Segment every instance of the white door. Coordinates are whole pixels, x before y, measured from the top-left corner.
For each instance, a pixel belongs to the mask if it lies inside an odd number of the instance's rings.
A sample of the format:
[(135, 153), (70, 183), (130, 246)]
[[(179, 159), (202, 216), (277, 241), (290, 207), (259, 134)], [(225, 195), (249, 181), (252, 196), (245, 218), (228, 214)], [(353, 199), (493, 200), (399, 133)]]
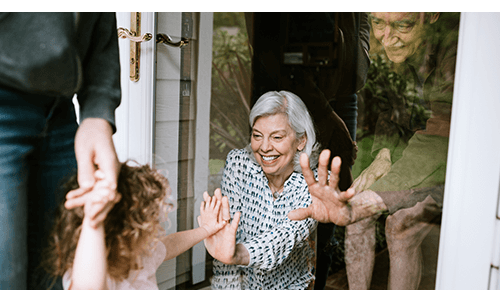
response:
[[(154, 38), (148, 41), (141, 42), (140, 46), (139, 71), (139, 78), (136, 82), (130, 79), (131, 61), (135, 56), (130, 54), (131, 49), (130, 46), (131, 40), (122, 38), (119, 41), (121, 72), (121, 78), (122, 98), (121, 103), (116, 112), (116, 121), (117, 131), (113, 137), (119, 160), (124, 161), (130, 159), (136, 161), (141, 164), (152, 164), (153, 158), (154, 107), (155, 51), (155, 13), (140, 13), (141, 35), (147, 33), (151, 33)], [(117, 28), (125, 28), (135, 32), (135, 28), (131, 28), (131, 17), (132, 13), (126, 12), (117, 12)]]
[[(163, 224), (167, 234), (173, 233), (180, 229), (189, 229), (197, 227), (196, 218), (202, 198), (203, 191), (207, 190), (208, 176), (208, 162), (212, 37), (212, 13), (186, 13), (178, 12), (146, 13), (142, 12), (141, 17), (141, 32), (138, 36), (151, 33), (153, 39), (141, 43), (139, 77), (137, 81), (130, 80), (130, 63), (136, 59), (130, 55), (130, 39), (119, 39), (120, 53), (122, 101), (116, 112), (117, 133), (113, 137), (120, 162), (131, 159), (141, 164), (150, 164), (168, 177), (171, 189), (171, 200), (178, 204), (175, 210), (169, 213), (169, 221)], [(195, 284), (205, 281), (205, 249), (202, 242), (192, 248), (191, 253), (165, 262), (161, 265), (156, 274), (159, 290), (174, 289), (177, 284), (188, 282)], [(190, 38), (189, 49), (183, 50), (177, 47), (168, 46), (162, 43), (156, 44), (155, 38), (158, 33), (170, 35), (176, 42), (182, 37)], [(131, 13), (118, 12), (117, 17), (117, 26), (131, 30)]]

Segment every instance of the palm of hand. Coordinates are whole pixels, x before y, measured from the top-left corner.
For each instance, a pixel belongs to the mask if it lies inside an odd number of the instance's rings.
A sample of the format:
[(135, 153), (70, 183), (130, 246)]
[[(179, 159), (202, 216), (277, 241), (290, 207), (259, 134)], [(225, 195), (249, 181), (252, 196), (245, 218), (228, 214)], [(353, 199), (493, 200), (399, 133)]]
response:
[(348, 203), (341, 198), (342, 193), (339, 191), (328, 185), (322, 186), (317, 183), (309, 187), (310, 192), (313, 192), (317, 194), (311, 195), (312, 201), (310, 206), (311, 218), (323, 223), (333, 223), (340, 226), (344, 226), (350, 223), (350, 212)]
[(236, 230), (228, 225), (218, 232), (210, 237), (204, 240), (205, 246), (210, 255), (221, 262), (227, 264), (232, 264), (236, 251)]
[(324, 223), (334, 223), (343, 226), (349, 224), (351, 220), (350, 214), (351, 212), (348, 202), (355, 194), (354, 189), (351, 188), (344, 192), (341, 192), (338, 187), (341, 160), (338, 156), (333, 159), (331, 167), (330, 178), (328, 178), (328, 162), (330, 153), (329, 150), (324, 150), (320, 155), (318, 166), (318, 179), (316, 180), (312, 171), (309, 166), (309, 160), (306, 154), (302, 154), (300, 158), (300, 163), (305, 181), (307, 182), (309, 191), (311, 195), (312, 201), (311, 205), (306, 208), (302, 208), (291, 211), (288, 216), (291, 220), (301, 220), (309, 217)]
[[(234, 264), (234, 258), (236, 255), (236, 234), (241, 213), (239, 212), (235, 213), (233, 221), (229, 224), (230, 216), (228, 197), (222, 197), (221, 191), (219, 188), (214, 191), (214, 196), (210, 197), (206, 191), (204, 194), (204, 202), (201, 209), (201, 215), (199, 219), (200, 226), (204, 225), (211, 220), (213, 225), (216, 221), (215, 227), (216, 231), (211, 235), (204, 239), (205, 246), (210, 255), (225, 264)], [(206, 204), (205, 208), (202, 207), (204, 203)], [(220, 210), (219, 206), (223, 207)]]

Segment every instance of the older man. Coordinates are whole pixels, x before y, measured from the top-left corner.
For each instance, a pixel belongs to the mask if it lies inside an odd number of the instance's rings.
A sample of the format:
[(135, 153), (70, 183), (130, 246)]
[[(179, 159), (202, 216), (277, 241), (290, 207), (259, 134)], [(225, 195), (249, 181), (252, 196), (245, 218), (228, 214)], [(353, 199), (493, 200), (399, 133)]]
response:
[[(389, 215), (386, 221), (386, 236), (390, 258), (389, 289), (418, 289), (422, 271), (421, 243), (431, 228), (432, 221), (440, 216), (442, 204), (453, 87), (458, 29), (458, 14), (420, 13), (372, 13), (371, 18), (374, 37), (381, 43), (388, 58), (393, 62), (398, 74), (410, 76), (410, 80), (418, 94), (411, 102), (430, 107), (431, 115), (422, 127), (411, 120), (415, 119), (415, 112), (411, 106), (402, 111), (393, 106), (381, 114), (377, 123), (377, 134), (372, 151), (376, 157), (374, 161), (355, 181), (352, 189), (345, 192), (338, 191), (335, 184), (336, 165), (332, 163), (332, 173), (329, 184), (326, 180), (326, 163), (322, 163), (324, 179), (309, 179), (310, 192), (316, 198), (310, 208), (296, 211), (290, 214), (290, 218), (295, 219), (306, 216), (347, 226), (346, 231), (346, 265), (350, 289), (369, 289), (374, 264), (375, 244), (375, 219), (386, 210)], [(407, 142), (398, 142), (401, 127), (414, 131)]]

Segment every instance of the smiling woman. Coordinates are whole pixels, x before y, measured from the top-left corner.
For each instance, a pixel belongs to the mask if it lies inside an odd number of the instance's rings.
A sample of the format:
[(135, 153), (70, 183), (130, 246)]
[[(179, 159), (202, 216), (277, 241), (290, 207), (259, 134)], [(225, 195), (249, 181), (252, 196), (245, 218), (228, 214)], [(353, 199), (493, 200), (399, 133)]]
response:
[[(314, 248), (311, 244), (310, 233), (316, 229), (317, 222), (311, 219), (300, 221), (291, 221), (286, 217), (290, 211), (296, 208), (306, 207), (312, 203), (306, 182), (301, 172), (298, 157), (302, 151), (309, 155), (311, 164), (317, 164), (318, 148), (312, 120), (305, 105), (297, 95), (284, 91), (279, 92), (269, 92), (261, 96), (250, 112), (249, 120), (252, 127), (251, 143), (245, 148), (232, 150), (228, 155), (221, 184), (222, 194), (228, 197), (231, 216), (240, 217), (240, 223), (234, 237), (227, 231), (221, 231), (212, 238), (204, 241), (209, 253), (218, 261), (214, 261), (214, 275), (212, 281), (212, 289), (307, 289), (313, 285)], [(231, 240), (230, 244), (217, 242)]]
[[(253, 107), (249, 115), (249, 123), (254, 130), (256, 121), (260, 118), (280, 114), (284, 114), (287, 120), (287, 123), (294, 132), (296, 138), (301, 140), (304, 136), (306, 137), (304, 151), (310, 158), (311, 166), (315, 167), (317, 164), (317, 160), (319, 153), (319, 146), (316, 141), (316, 135), (312, 119), (306, 106), (298, 96), (288, 91), (282, 91), (280, 92), (269, 92), (262, 95), (257, 101)], [(299, 164), (299, 154), (296, 154), (294, 161), (294, 170), (301, 173), (301, 168)]]
[[(298, 152), (304, 151), (309, 157), (317, 148), (314, 127), (309, 114), (303, 102), (295, 95), (289, 92), (283, 91), (279, 93), (275, 92), (269, 92), (265, 94), (257, 101), (252, 110), (249, 118), (250, 124), (253, 124), (250, 148), (256, 161), (263, 169), (269, 181), (269, 186), (273, 192), (281, 191), (285, 180), (294, 170), (301, 172), (298, 162)], [(312, 159), (317, 160), (317, 155), (313, 155)]]

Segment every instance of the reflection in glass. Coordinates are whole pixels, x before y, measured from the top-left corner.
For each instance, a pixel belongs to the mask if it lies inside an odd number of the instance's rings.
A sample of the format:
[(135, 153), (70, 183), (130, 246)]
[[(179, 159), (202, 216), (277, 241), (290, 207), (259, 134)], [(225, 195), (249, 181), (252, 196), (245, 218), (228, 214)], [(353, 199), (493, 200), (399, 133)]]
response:
[[(381, 233), (387, 245), (390, 268), (388, 278), (389, 289), (418, 289), (422, 274), (424, 257), (437, 256), (435, 252), (422, 253), (421, 244), (428, 234), (440, 223), (446, 170), (446, 165), (458, 32), (458, 13), (371, 13), (373, 43), (371, 72), (365, 90), (365, 104), (373, 107), (365, 107), (365, 120), (377, 120), (374, 127), (368, 123), (366, 127), (373, 133), (363, 132), (364, 136), (370, 137), (371, 146), (371, 156), (374, 160), (357, 178), (368, 182), (355, 183), (360, 191), (372, 191), (382, 198), (387, 208), (386, 212), (376, 214), (359, 222), (346, 227), (345, 260), (350, 289), (370, 289), (374, 267), (376, 239), (376, 220), (385, 221), (385, 232)], [(368, 116), (372, 108), (377, 108), (378, 117)], [(435, 271), (427, 282), (434, 287)], [(436, 242), (432, 248), (438, 248)]]
[[(351, 171), (358, 191), (372, 193), (383, 200), (388, 211), (378, 212), (345, 228), (337, 227), (335, 237), (339, 243), (330, 250), (335, 254), (326, 285), (354, 289), (386, 289), (389, 284), (390, 289), (434, 289), (440, 221), (443, 197), (458, 35), (459, 13), (370, 13), (368, 18), (371, 26), (370, 49), (370, 65), (366, 85), (358, 93), (358, 105), (357, 129), (354, 135), (359, 149)], [(214, 53), (211, 119), (211, 172), (216, 175), (222, 167), (227, 152), (234, 148), (242, 148), (248, 144), (248, 112), (253, 99), (259, 97), (266, 81), (275, 83), (277, 91), (284, 89), (281, 85), (287, 83), (288, 70), (282, 67), (281, 52), (290, 52), (289, 57), (297, 55), (298, 42), (293, 39), (294, 35), (310, 36), (305, 29), (301, 31), (297, 21), (293, 21), (291, 40), (296, 41), (291, 45), (280, 47), (286, 39), (282, 21), (284, 13), (271, 13), (267, 15), (276, 21), (256, 30), (258, 20), (253, 13), (214, 13), (214, 20), (225, 22), (214, 26), (219, 32), (214, 33)], [(277, 71), (271, 77), (254, 68), (263, 64)], [(259, 41), (277, 44), (264, 49), (255, 46)], [(312, 49), (328, 47), (315, 44), (304, 46)], [(301, 58), (293, 58), (295, 69)], [(325, 27), (325, 34), (330, 35), (331, 27)], [(213, 187), (217, 187), (218, 179), (214, 178)], [(275, 31), (278, 37), (269, 38)], [(310, 67), (311, 72), (322, 70)], [(267, 58), (255, 58), (260, 54)]]

